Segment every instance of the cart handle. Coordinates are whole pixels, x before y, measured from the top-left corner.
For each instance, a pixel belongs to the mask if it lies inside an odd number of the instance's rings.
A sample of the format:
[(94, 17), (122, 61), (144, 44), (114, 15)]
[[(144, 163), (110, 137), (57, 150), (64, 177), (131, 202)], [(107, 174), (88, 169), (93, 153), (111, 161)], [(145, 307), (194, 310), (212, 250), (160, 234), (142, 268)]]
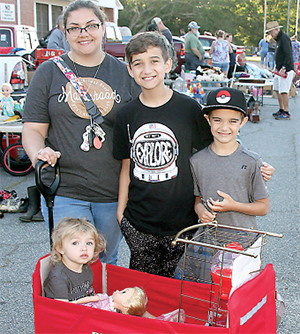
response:
[(47, 207), (49, 208), (54, 206), (54, 198), (60, 182), (60, 169), (58, 161), (56, 163), (54, 169), (55, 167), (55, 178), (51, 185), (47, 186), (42, 182), (41, 177), (41, 171), (43, 166), (47, 164), (47, 161), (37, 160), (35, 167), (35, 177), (36, 185), (38, 189), (44, 197), (46, 201)]
[(49, 230), (50, 248), (52, 251), (52, 233), (54, 226), (53, 212), (54, 200), (55, 194), (58, 188), (60, 181), (60, 170), (58, 160), (56, 163), (54, 169), (55, 167), (55, 178), (51, 185), (47, 186), (42, 182), (41, 177), (41, 171), (44, 165), (48, 164), (47, 163), (46, 161), (38, 160), (37, 161), (35, 167), (35, 177), (36, 185), (38, 189), (45, 199), (48, 208), (49, 226)]

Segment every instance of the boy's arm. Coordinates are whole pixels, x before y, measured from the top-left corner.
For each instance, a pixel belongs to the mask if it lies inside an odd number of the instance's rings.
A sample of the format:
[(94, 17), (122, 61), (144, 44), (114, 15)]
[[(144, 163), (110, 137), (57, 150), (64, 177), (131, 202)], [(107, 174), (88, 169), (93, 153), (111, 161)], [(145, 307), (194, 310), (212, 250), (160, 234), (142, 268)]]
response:
[(201, 222), (202, 223), (206, 223), (214, 221), (216, 214), (215, 213), (211, 213), (204, 207), (202, 197), (196, 196), (195, 199), (195, 207), (194, 205), (195, 211), (196, 213)]
[(257, 200), (252, 203), (241, 203), (233, 200), (231, 196), (223, 192), (218, 190), (217, 193), (224, 198), (222, 202), (218, 200), (216, 201), (209, 199), (212, 205), (208, 204), (211, 209), (216, 212), (222, 212), (233, 211), (255, 216), (262, 216), (266, 215), (269, 211), (269, 196), (263, 199)]
[(124, 211), (126, 207), (128, 199), (128, 195), (130, 179), (130, 173), (129, 175), (130, 165), (130, 159), (123, 159), (122, 162), (122, 166), (120, 174), (119, 185), (118, 210), (117, 208), (117, 218), (119, 222), (120, 223), (123, 217)]

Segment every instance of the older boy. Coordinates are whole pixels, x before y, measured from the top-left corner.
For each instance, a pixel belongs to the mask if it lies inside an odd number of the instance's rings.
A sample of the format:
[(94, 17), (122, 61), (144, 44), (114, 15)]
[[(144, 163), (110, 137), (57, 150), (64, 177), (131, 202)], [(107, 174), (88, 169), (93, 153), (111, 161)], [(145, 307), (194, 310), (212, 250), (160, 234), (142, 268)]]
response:
[(200, 149), (208, 145), (212, 139), (208, 125), (202, 114), (200, 105), (191, 98), (173, 91), (164, 85), (164, 77), (171, 69), (171, 63), (164, 37), (154, 32), (146, 32), (134, 36), (126, 46), (126, 55), (129, 62), (128, 69), (130, 74), (141, 87), (142, 91), (139, 97), (127, 104), (120, 112), (116, 118), (114, 133), (114, 158), (123, 160), (120, 178), (118, 218), (123, 233), (131, 251), (130, 268), (163, 276), (172, 277), (177, 264), (183, 252), (183, 245), (171, 246), (171, 242), (175, 234), (183, 228), (194, 224), (198, 221), (193, 209), (194, 198), (193, 193), (193, 182), (189, 164), (189, 159), (193, 147)]

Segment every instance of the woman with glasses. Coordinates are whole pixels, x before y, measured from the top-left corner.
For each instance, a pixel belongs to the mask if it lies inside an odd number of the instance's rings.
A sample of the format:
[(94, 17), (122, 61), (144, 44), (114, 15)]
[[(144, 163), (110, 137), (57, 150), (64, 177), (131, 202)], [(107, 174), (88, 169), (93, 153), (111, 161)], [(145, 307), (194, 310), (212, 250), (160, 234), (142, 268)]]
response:
[[(87, 91), (100, 112), (104, 120), (101, 124), (96, 118), (95, 125), (91, 120), (89, 114), (77, 91), (58, 66), (51, 60), (42, 63), (38, 68), (31, 81), (27, 97), (23, 120), (23, 145), (33, 164), (39, 159), (47, 162), (50, 166), (54, 166), (58, 158), (61, 171), (61, 182), (56, 194), (53, 211), (54, 226), (65, 216), (76, 218), (87, 217), (107, 239), (107, 251), (101, 260), (108, 263), (117, 264), (118, 247), (122, 236), (116, 217), (118, 194), (118, 184), (120, 169), (120, 162), (114, 159), (112, 153), (112, 136), (114, 119), (117, 112), (123, 105), (137, 96), (140, 90), (129, 75), (125, 64), (101, 50), (102, 42), (105, 31), (105, 25), (103, 13), (92, 1), (84, 0), (76, 0), (69, 5), (64, 14), (64, 25), (67, 39), (71, 47), (71, 51), (60, 56), (73, 72)], [(52, 168), (48, 166), (43, 171), (45, 179), (44, 183), (50, 180)], [(42, 208), (44, 219), (48, 218), (46, 203), (43, 201)], [(101, 130), (99, 135), (99, 126)]]

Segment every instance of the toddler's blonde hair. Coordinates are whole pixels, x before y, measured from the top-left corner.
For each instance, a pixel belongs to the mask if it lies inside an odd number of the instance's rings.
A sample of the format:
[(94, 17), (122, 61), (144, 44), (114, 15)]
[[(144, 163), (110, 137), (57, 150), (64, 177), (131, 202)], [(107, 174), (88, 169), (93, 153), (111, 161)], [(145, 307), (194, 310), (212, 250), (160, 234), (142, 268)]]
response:
[(56, 250), (62, 248), (63, 240), (67, 237), (73, 238), (79, 234), (91, 233), (93, 237), (95, 244), (94, 254), (93, 259), (89, 262), (94, 262), (98, 259), (98, 255), (105, 250), (106, 242), (103, 235), (98, 233), (94, 225), (89, 222), (86, 218), (72, 218), (66, 217), (61, 219), (55, 228), (52, 234), (52, 243), (51, 262), (53, 265), (58, 262), (62, 261), (62, 255)]

